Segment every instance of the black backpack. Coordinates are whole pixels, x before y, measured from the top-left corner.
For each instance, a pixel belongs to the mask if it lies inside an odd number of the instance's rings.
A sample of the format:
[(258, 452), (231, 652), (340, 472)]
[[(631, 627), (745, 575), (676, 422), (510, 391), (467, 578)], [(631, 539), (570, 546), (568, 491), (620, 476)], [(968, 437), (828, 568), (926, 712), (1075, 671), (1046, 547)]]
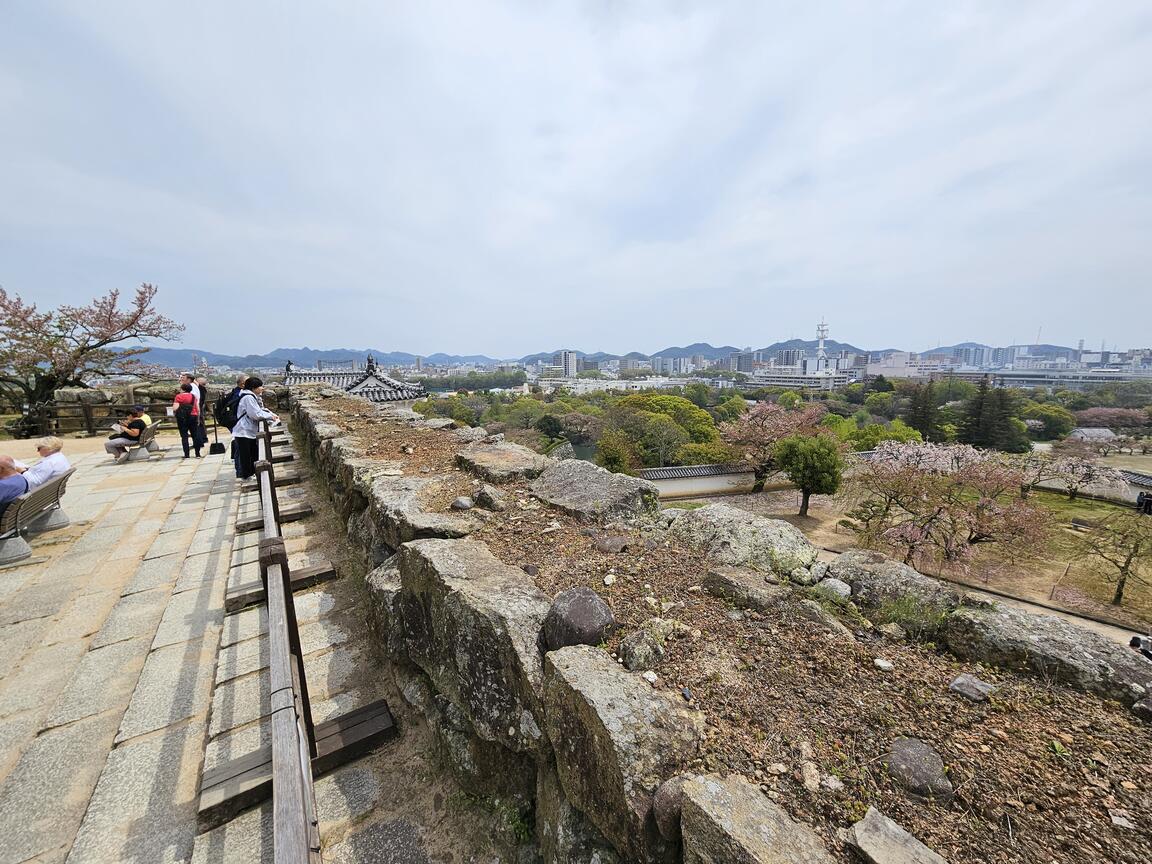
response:
[(225, 393), (218, 398), (214, 406), (214, 415), (218, 424), (230, 430), (234, 428), (238, 421), (237, 411), (240, 398), (239, 392), (235, 396)]

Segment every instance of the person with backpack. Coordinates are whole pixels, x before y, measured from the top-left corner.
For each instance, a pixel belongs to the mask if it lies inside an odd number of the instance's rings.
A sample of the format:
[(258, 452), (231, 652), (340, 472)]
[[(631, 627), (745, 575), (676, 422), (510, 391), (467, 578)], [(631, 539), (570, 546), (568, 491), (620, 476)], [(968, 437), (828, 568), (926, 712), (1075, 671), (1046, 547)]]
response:
[(173, 403), (174, 415), (181, 439), (184, 454), (184, 458), (190, 458), (190, 446), (194, 448), (196, 457), (200, 459), (202, 443), (199, 433), (200, 419), (197, 401), (193, 393), (193, 385), (189, 383), (182, 383)]
[(261, 434), (259, 421), (279, 422), (279, 416), (265, 408), (261, 399), (263, 392), (263, 381), (254, 376), (247, 378), (237, 405), (237, 420), (232, 430), (233, 440), (237, 452), (236, 467), (237, 477), (242, 480), (252, 477), (255, 472), (255, 464), (258, 453), (258, 440)]
[[(246, 374), (239, 377), (234, 388), (227, 393), (221, 394), (214, 406), (214, 415), (217, 426), (222, 426), (231, 431), (235, 427), (237, 420), (237, 407), (248, 376)], [(230, 457), (239, 477), (239, 468), (236, 443), (234, 437), (231, 443)]]

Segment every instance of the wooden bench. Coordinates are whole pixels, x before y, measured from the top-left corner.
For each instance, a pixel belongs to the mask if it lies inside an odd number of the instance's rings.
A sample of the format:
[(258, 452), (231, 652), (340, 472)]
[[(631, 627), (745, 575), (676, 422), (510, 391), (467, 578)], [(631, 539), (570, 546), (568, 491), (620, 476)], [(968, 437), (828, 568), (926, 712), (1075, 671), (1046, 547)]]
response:
[(152, 454), (158, 450), (158, 445), (155, 441), (156, 434), (162, 421), (158, 420), (146, 427), (132, 444), (127, 446), (128, 456), (125, 462), (147, 460)]
[(60, 507), (60, 501), (64, 494), (68, 480), (76, 469), (72, 468), (60, 475), (12, 500), (0, 517), (0, 565), (13, 563), (31, 557), (31, 549), (23, 535), (67, 527), (69, 520)]

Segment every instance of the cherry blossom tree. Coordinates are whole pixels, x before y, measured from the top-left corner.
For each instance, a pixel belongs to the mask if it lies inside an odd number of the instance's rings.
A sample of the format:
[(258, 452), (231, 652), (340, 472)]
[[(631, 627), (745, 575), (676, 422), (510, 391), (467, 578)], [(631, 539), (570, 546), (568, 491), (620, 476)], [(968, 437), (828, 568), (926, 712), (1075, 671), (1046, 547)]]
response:
[(173, 340), (183, 332), (183, 326), (158, 312), (153, 305), (157, 292), (154, 285), (142, 284), (122, 309), (120, 290), (114, 290), (84, 306), (65, 305), (55, 310), (45, 311), (0, 287), (0, 385), (14, 401), (30, 405), (51, 400), (55, 390), (64, 387), (86, 387), (94, 378), (135, 373), (144, 368), (140, 358), (148, 349), (137, 343), (143, 338)]
[(1149, 424), (1149, 415), (1141, 409), (1130, 408), (1095, 407), (1075, 412), (1077, 425), (1083, 427), (1110, 428), (1114, 430), (1139, 428)]
[(777, 470), (775, 463), (776, 445), (785, 438), (794, 435), (830, 434), (820, 425), (826, 410), (820, 404), (806, 403), (791, 408), (762, 401), (737, 418), (721, 425), (720, 433), (723, 440), (736, 447), (753, 466), (756, 473), (756, 488), (762, 488), (765, 478)]
[(1152, 585), (1152, 518), (1132, 508), (1115, 511), (1080, 538), (1080, 553), (1096, 573), (1115, 585), (1111, 603), (1118, 606), (1122, 604), (1126, 588), (1132, 582)]
[(1098, 457), (1099, 450), (1095, 442), (1071, 440), (1064, 440), (1053, 447), (1054, 460), (1059, 473), (1055, 480), (1064, 488), (1069, 500), (1075, 500), (1080, 492), (1094, 486), (1105, 487), (1119, 485), (1124, 481), (1119, 470), (1101, 464)]
[(1046, 510), (1019, 496), (1019, 490), (1028, 482), (1025, 473), (998, 454), (964, 445), (883, 442), (869, 458), (862, 461), (852, 480), (858, 504), (849, 515), (857, 523), (860, 542), (866, 547), (883, 548), (898, 554), (909, 565), (930, 562), (967, 569), (980, 546), (995, 543), (1005, 561), (1032, 553), (1047, 534), (1050, 521)]

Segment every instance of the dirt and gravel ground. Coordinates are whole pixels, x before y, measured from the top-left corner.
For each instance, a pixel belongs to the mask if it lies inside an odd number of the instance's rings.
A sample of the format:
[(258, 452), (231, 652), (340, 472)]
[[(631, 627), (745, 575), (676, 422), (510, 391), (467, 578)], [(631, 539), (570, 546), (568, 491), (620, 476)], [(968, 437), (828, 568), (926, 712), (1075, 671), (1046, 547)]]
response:
[[(592, 587), (607, 599), (625, 634), (652, 616), (677, 618), (694, 633), (671, 642), (656, 686), (706, 715), (708, 736), (694, 769), (736, 772), (756, 780), (796, 818), (812, 825), (839, 851), (839, 833), (875, 805), (952, 862), (1145, 862), (1152, 858), (1152, 730), (1120, 706), (1037, 679), (962, 663), (928, 645), (890, 642), (867, 630), (856, 640), (837, 637), (785, 609), (767, 615), (740, 612), (699, 590), (708, 565), (697, 551), (678, 546), (659, 532), (619, 529), (632, 540), (623, 553), (597, 551), (586, 527), (531, 498), (525, 485), (509, 485), (510, 509), (485, 516), (485, 526), (478, 534), (504, 562), (517, 566), (534, 565), (536, 583), (549, 595), (578, 584)], [(449, 432), (403, 428), (378, 419), (350, 417), (346, 424), (361, 440), (377, 442), (381, 457), (400, 461), (406, 473), (453, 469), (452, 456), (461, 446)], [(951, 806), (911, 801), (888, 776), (880, 763), (893, 738), (919, 737), (940, 752), (958, 793)], [(1001, 688), (994, 701), (979, 706), (948, 692), (948, 683), (961, 672), (971, 672)], [(825, 782), (817, 791), (804, 788), (799, 771), (805, 758), (816, 763)], [(472, 481), (453, 471), (452, 492)], [(873, 664), (876, 658), (888, 659), (895, 667), (884, 673)]]

